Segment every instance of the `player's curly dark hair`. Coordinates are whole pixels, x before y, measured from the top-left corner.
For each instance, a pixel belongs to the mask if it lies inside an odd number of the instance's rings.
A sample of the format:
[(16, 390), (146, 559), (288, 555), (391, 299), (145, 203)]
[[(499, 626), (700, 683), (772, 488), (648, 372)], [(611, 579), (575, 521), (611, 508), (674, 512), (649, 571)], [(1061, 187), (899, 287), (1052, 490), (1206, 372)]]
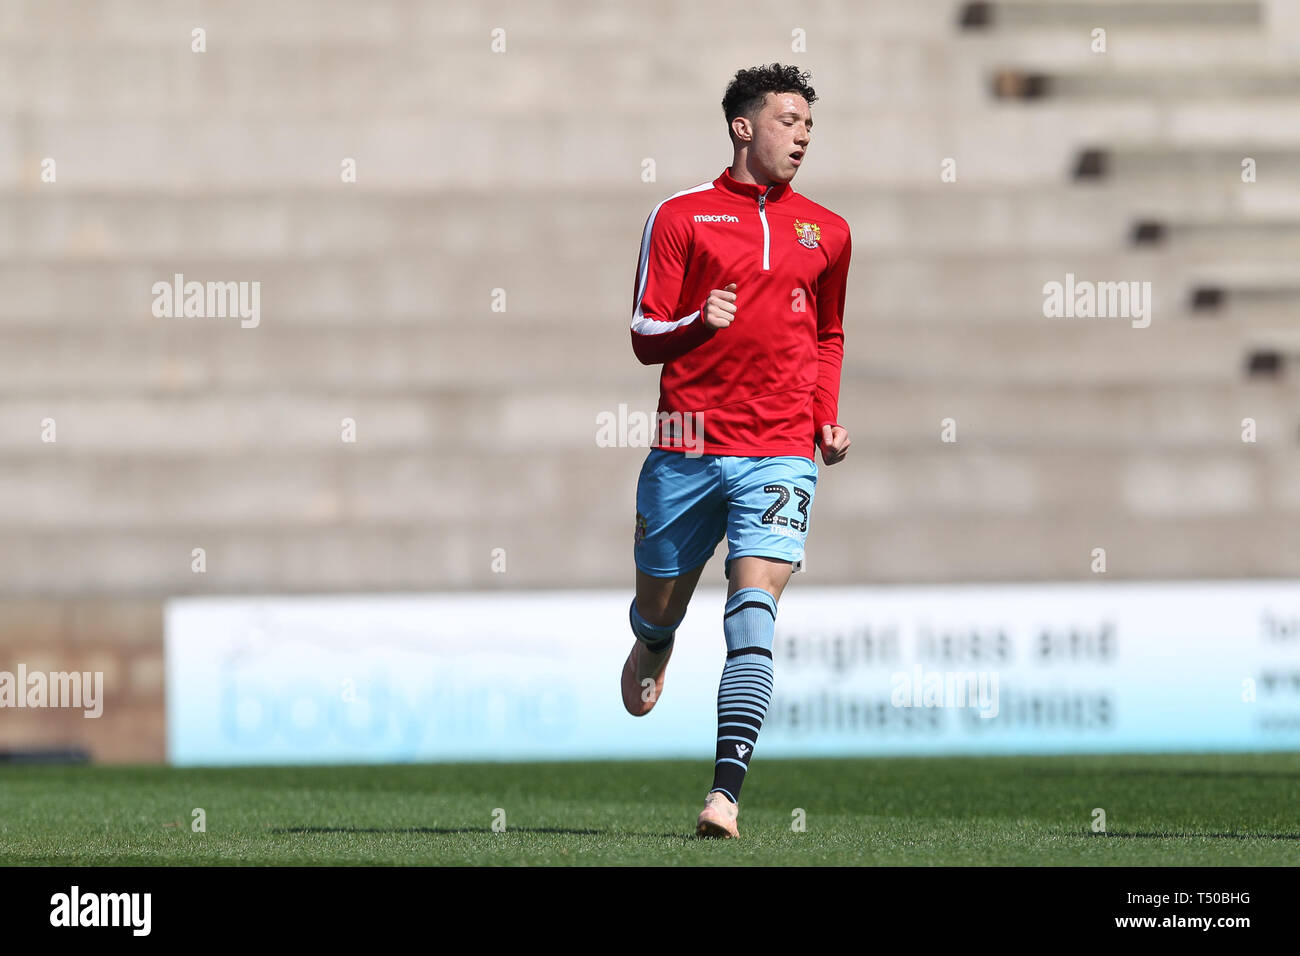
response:
[(743, 116), (750, 119), (761, 109), (767, 92), (778, 93), (794, 92), (801, 95), (810, 107), (816, 100), (816, 93), (810, 85), (811, 74), (795, 66), (772, 63), (771, 65), (739, 70), (726, 89), (722, 102), (722, 106), (731, 138), (734, 143), (735, 135), (730, 123), (737, 117)]

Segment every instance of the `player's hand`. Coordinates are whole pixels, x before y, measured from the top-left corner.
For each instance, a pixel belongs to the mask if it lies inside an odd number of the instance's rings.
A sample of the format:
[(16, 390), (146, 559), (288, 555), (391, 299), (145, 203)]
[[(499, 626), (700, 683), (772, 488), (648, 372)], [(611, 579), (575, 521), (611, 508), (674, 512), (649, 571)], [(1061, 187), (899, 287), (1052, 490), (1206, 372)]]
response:
[(705, 303), (703, 321), (714, 329), (724, 329), (734, 321), (736, 312), (736, 282), (731, 282), (722, 290), (715, 289), (711, 291)]
[(824, 424), (819, 439), (823, 461), (828, 466), (835, 464), (843, 460), (851, 443), (846, 429), (839, 425)]

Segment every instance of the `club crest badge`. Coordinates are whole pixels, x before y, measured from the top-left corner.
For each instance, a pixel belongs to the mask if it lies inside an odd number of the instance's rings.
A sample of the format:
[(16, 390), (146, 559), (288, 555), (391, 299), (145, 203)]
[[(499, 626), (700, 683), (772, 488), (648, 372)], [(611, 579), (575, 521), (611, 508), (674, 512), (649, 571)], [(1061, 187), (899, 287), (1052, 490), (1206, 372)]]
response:
[(819, 248), (820, 232), (820, 227), (814, 223), (800, 221), (795, 219), (794, 226), (798, 240), (804, 246), (811, 249)]
[(635, 524), (634, 545), (640, 545), (645, 539), (647, 532), (647, 522), (645, 517), (637, 511)]

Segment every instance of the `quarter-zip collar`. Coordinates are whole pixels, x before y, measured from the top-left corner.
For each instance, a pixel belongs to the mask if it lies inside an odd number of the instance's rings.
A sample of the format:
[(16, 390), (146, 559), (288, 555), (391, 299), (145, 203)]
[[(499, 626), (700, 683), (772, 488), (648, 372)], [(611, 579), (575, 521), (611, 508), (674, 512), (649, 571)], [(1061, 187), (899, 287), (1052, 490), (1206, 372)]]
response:
[(784, 201), (794, 194), (793, 188), (787, 183), (762, 186), (757, 184), (738, 181), (730, 174), (730, 167), (726, 167), (718, 178), (714, 180), (713, 186), (728, 191), (756, 203), (760, 197), (766, 195), (765, 204), (769, 204)]

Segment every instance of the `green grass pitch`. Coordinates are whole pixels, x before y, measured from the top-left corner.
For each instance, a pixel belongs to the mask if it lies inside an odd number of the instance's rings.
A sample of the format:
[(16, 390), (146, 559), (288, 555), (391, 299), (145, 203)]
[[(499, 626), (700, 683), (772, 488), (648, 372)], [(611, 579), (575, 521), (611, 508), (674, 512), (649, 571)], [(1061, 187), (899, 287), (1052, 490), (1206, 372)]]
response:
[[(758, 759), (748, 777), (741, 805), (739, 841), (699, 841), (691, 833), (710, 779), (708, 761), (411, 765), (213, 769), (0, 765), (0, 865), (824, 865), (1295, 865), (1300, 859), (1300, 754), (1201, 755), (794, 760)], [(1105, 809), (1106, 834), (1092, 833), (1093, 808)], [(193, 809), (205, 811), (206, 832), (191, 831)], [(795, 831), (795, 810), (803, 810), (805, 830)]]

